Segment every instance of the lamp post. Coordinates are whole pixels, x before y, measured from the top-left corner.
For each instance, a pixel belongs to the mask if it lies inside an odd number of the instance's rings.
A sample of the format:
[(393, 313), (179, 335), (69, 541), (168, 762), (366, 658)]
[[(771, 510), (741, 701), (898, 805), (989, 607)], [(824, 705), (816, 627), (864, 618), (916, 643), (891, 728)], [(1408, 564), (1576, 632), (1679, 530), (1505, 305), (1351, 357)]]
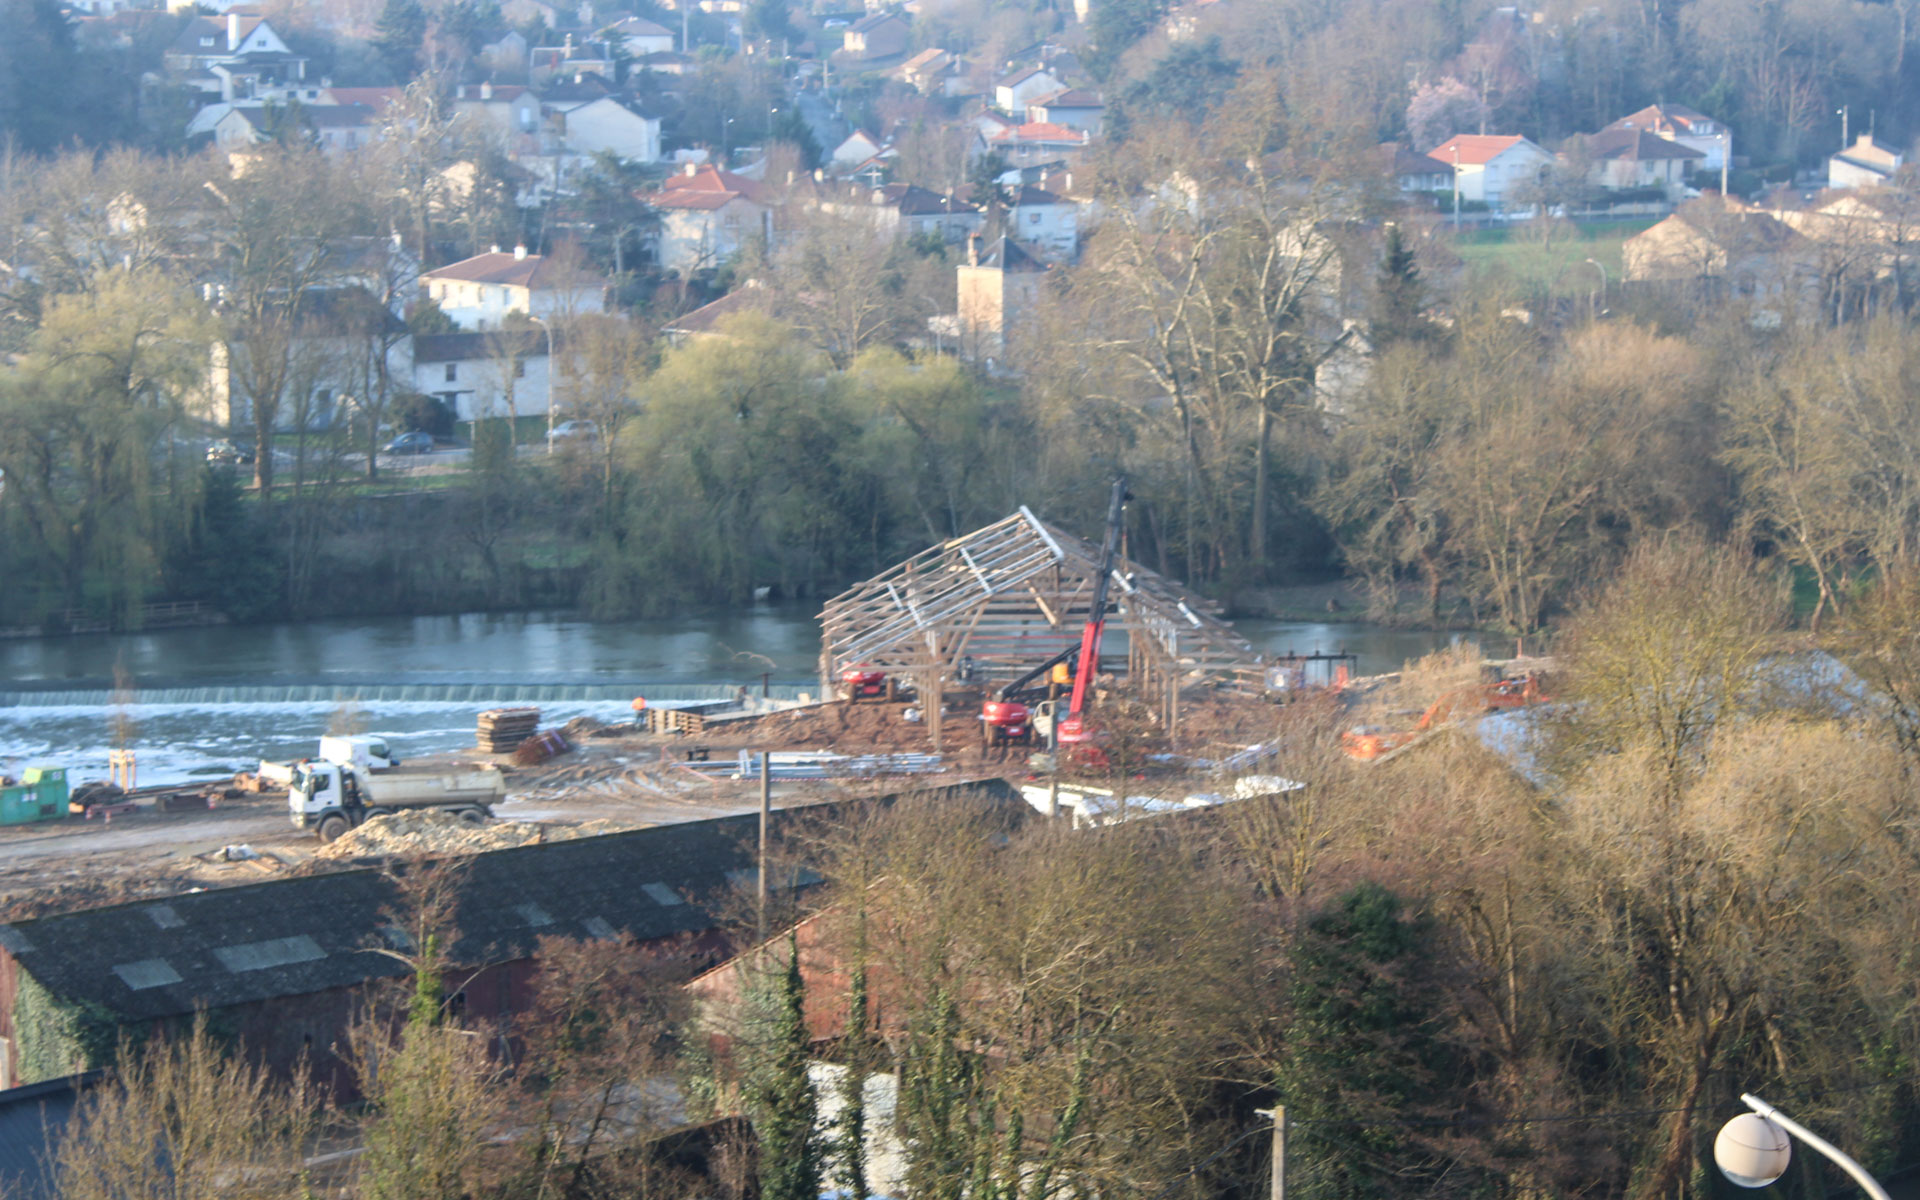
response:
[[(554, 451), (555, 407), (554, 400), (556, 376), (553, 331), (549, 321), (529, 313), (529, 320), (541, 326), (545, 333), (548, 353), (547, 360), (547, 388), (548, 392), (547, 409), (548, 424), (547, 435), (547, 451), (550, 456)], [(511, 421), (517, 419), (517, 412), (508, 414)]]
[(1459, 147), (1457, 142), (1452, 148), (1452, 179), (1453, 225), (1457, 231), (1460, 220), (1460, 208)]
[(1791, 1160), (1789, 1133), (1840, 1166), (1873, 1200), (1891, 1200), (1884, 1188), (1853, 1159), (1753, 1094), (1743, 1094), (1740, 1099), (1753, 1111), (1736, 1116), (1724, 1126), (1716, 1138), (1714, 1150), (1715, 1162), (1730, 1181), (1741, 1187), (1756, 1188), (1768, 1186), (1783, 1174)]
[[(1604, 293), (1609, 285), (1609, 277), (1604, 265), (1590, 257), (1584, 260), (1586, 264), (1595, 266), (1599, 272), (1601, 279), (1600, 292)], [(1590, 293), (1590, 317), (1596, 320), (1598, 315), (1597, 298), (1598, 293)]]

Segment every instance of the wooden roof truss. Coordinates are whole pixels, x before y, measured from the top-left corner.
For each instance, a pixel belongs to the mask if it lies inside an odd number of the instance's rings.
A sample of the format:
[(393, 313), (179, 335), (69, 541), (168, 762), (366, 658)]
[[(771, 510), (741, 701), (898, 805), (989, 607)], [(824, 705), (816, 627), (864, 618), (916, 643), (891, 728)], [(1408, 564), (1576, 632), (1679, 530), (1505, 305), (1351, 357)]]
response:
[[(903, 675), (937, 669), (944, 678), (986, 682), (1011, 679), (1077, 641), (1086, 620), (1101, 556), (1098, 546), (1046, 525), (1023, 506), (1013, 515), (960, 538), (938, 544), (833, 598), (822, 611), (821, 684), (830, 691), (844, 669), (859, 665)], [(1109, 594), (1116, 609), (1109, 620), (1109, 652), (1124, 645), (1129, 675), (1143, 680), (1204, 679), (1258, 684), (1262, 655), (1216, 616), (1217, 606), (1123, 557), (1116, 562)], [(1108, 670), (1117, 664), (1104, 654)]]

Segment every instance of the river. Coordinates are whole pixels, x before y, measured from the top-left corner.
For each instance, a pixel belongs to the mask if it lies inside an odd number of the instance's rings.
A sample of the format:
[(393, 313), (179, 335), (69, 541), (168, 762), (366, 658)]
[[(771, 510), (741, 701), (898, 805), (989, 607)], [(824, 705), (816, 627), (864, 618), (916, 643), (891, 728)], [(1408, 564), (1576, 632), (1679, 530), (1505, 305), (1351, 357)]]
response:
[[(811, 610), (764, 606), (745, 612), (700, 618), (597, 623), (562, 614), (499, 614), (317, 621), (294, 624), (179, 629), (137, 634), (0, 641), (0, 775), (31, 765), (67, 765), (76, 780), (105, 777), (109, 749), (121, 743), (136, 752), (140, 783), (167, 783), (229, 774), (267, 760), (311, 754), (317, 737), (338, 719), (389, 738), (403, 756), (471, 746), (476, 712), (497, 705), (538, 704), (548, 725), (585, 715), (608, 721), (628, 719), (635, 695), (662, 703), (718, 696), (769, 677), (776, 696), (814, 690), (819, 631)], [(1348, 624), (1249, 620), (1235, 625), (1255, 646), (1278, 653), (1346, 650), (1356, 654), (1362, 674), (1389, 670), (1458, 636)]]

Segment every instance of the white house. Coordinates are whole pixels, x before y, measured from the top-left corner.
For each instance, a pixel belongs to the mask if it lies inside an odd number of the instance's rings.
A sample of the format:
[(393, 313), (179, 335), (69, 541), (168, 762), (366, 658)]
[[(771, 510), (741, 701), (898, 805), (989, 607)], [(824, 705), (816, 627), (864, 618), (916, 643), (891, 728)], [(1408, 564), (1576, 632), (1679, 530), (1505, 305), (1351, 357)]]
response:
[(1535, 180), (1556, 161), (1551, 154), (1525, 137), (1516, 135), (1458, 135), (1428, 152), (1428, 156), (1448, 166), (1456, 177), (1461, 199), (1484, 202), (1493, 211), (1503, 211), (1515, 189)]
[(1450, 163), (1443, 163), (1429, 155), (1421, 154), (1400, 143), (1388, 142), (1380, 144), (1377, 151), (1381, 165), (1385, 168), (1399, 189), (1404, 192), (1432, 192), (1450, 190), (1452, 186), (1452, 168)]
[(1678, 199), (1686, 176), (1705, 159), (1703, 152), (1643, 130), (1610, 127), (1584, 139), (1586, 152), (1591, 156), (1590, 180), (1601, 188), (1615, 190), (1657, 186), (1666, 189), (1669, 199)]
[(518, 136), (538, 134), (542, 127), (542, 111), (539, 99), (530, 89), (520, 86), (483, 83), (478, 85), (463, 85), (456, 90), (454, 104), (456, 114), (487, 121), (504, 139), (510, 140)]
[(422, 273), (420, 287), (461, 330), (473, 331), (498, 329), (509, 312), (522, 312), (541, 319), (603, 311), (607, 281), (586, 268), (564, 267), (548, 256), (529, 255), (522, 246), (509, 253), (493, 251)]
[(844, 169), (856, 167), (879, 155), (884, 145), (876, 136), (856, 128), (838, 145), (833, 148), (827, 156), (829, 164), (837, 169)]
[(1009, 235), (1028, 245), (1039, 248), (1051, 257), (1071, 259), (1077, 256), (1079, 245), (1079, 206), (1055, 193), (1033, 186), (1021, 186), (1014, 195), (1009, 208), (1006, 227)]
[(733, 257), (754, 236), (770, 242), (772, 206), (761, 182), (702, 163), (687, 163), (680, 174), (667, 177), (661, 189), (642, 197), (661, 214), (661, 226), (655, 242), (657, 260), (663, 268), (686, 273), (718, 265)]
[(1829, 159), (1828, 184), (1829, 188), (1849, 188), (1880, 185), (1888, 182), (1904, 161), (1902, 153), (1880, 145), (1870, 133), (1861, 135), (1854, 144)]
[(1048, 123), (1069, 129), (1091, 133), (1097, 136), (1102, 130), (1106, 105), (1098, 94), (1086, 90), (1070, 88), (1034, 99), (1026, 107), (1027, 120), (1032, 123)]
[(444, 401), (460, 421), (503, 417), (544, 415), (548, 410), (551, 384), (549, 346), (546, 330), (535, 328), (415, 336), (414, 340), (412, 384), (418, 391)]
[(567, 150), (585, 157), (607, 151), (628, 162), (649, 163), (660, 161), (661, 153), (661, 118), (639, 112), (627, 103), (612, 96), (581, 97), (550, 92), (542, 97), (542, 108), (552, 130)]
[(1066, 89), (1064, 83), (1043, 68), (1035, 67), (1013, 73), (998, 81), (994, 87), (994, 104), (1003, 112), (1017, 116), (1024, 115), (1029, 104), (1040, 97), (1053, 95)]
[(1731, 130), (1723, 123), (1680, 105), (1655, 104), (1638, 111), (1611, 124), (1608, 128), (1648, 132), (1699, 152), (1701, 157), (1694, 166), (1699, 170), (1718, 172), (1731, 159)]
[(975, 158), (988, 153), (999, 153), (1011, 168), (1058, 163), (1071, 165), (1082, 157), (1092, 141), (1092, 134), (1086, 131), (1069, 129), (1049, 123), (1027, 123), (1005, 128), (991, 135), (977, 135), (972, 151)]
[(657, 23), (635, 16), (630, 16), (599, 32), (597, 38), (623, 46), (627, 54), (637, 59), (649, 54), (673, 52), (676, 48), (676, 35)]
[(265, 18), (231, 11), (221, 18), (192, 17), (163, 54), (163, 63), (168, 70), (185, 77), (189, 86), (227, 102), (250, 99), (295, 86), (305, 80), (307, 59), (293, 52)]
[[(277, 424), (283, 428), (327, 428), (351, 417), (356, 399), (370, 396), (381, 380), (380, 361), (384, 356), (386, 380), (397, 382), (413, 379), (412, 341), (404, 324), (381, 301), (361, 287), (314, 288), (303, 291), (291, 341), (282, 348), (286, 355), (277, 410)], [(217, 341), (211, 347), (207, 379), (188, 399), (188, 409), (197, 417), (228, 429), (252, 425), (253, 404), (245, 389), (248, 373), (244, 359), (254, 348)]]
[(857, 185), (843, 186), (818, 203), (822, 211), (858, 215), (872, 221), (875, 227), (893, 236), (932, 236), (948, 243), (956, 243), (980, 231), (984, 215), (970, 204), (916, 185), (897, 183), (870, 188)]

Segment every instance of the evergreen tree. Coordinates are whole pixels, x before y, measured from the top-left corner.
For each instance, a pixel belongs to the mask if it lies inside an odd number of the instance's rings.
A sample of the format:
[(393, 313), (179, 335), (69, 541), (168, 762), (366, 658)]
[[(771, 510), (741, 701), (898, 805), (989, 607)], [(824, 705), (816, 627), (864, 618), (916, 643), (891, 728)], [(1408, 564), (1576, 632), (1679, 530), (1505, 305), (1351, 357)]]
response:
[(1437, 331), (1423, 314), (1426, 302), (1425, 287), (1418, 270), (1413, 249), (1408, 245), (1398, 223), (1390, 223), (1370, 321), (1370, 337), (1377, 350), (1399, 342), (1429, 340)]
[(419, 74), (419, 57), (426, 37), (429, 19), (426, 10), (419, 0), (387, 0), (378, 20), (373, 45), (391, 72), (395, 82), (404, 84)]
[(773, 1001), (757, 1061), (748, 1072), (744, 1090), (746, 1103), (759, 1140), (760, 1200), (818, 1200), (821, 1177), (821, 1145), (815, 1131), (817, 1104), (808, 1071), (810, 1043), (804, 1012), (804, 986), (796, 937), (788, 935), (789, 961)]
[(36, 153), (54, 150), (69, 138), (83, 135), (72, 116), (76, 111), (72, 86), (79, 68), (72, 28), (56, 0), (0, 0), (0, 105), (0, 134), (20, 149)]
[[(1359, 1200), (1377, 1196), (1425, 1193), (1438, 1178), (1426, 1174), (1428, 1162), (1404, 1121), (1450, 1111), (1449, 1097), (1464, 1091), (1463, 1066), (1442, 1036), (1443, 1004), (1435, 966), (1434, 923), (1424, 915), (1406, 916), (1399, 897), (1377, 883), (1364, 883), (1312, 919), (1291, 953), (1290, 1022), (1285, 1035), (1286, 1057), (1277, 1074), (1277, 1088), (1291, 1118), (1343, 1130), (1344, 1147), (1306, 1141), (1296, 1159), (1302, 1195)], [(1397, 1164), (1398, 1176), (1384, 1179), (1358, 1166), (1379, 1162)]]
[(865, 931), (865, 915), (863, 911), (858, 917), (854, 959), (850, 973), (846, 1025), (841, 1048), (845, 1071), (842, 1086), (837, 1145), (841, 1169), (841, 1187), (848, 1200), (867, 1200), (869, 1193), (865, 1167), (866, 1137), (865, 1085), (868, 1073), (869, 1043), (868, 1031), (869, 1013)]

